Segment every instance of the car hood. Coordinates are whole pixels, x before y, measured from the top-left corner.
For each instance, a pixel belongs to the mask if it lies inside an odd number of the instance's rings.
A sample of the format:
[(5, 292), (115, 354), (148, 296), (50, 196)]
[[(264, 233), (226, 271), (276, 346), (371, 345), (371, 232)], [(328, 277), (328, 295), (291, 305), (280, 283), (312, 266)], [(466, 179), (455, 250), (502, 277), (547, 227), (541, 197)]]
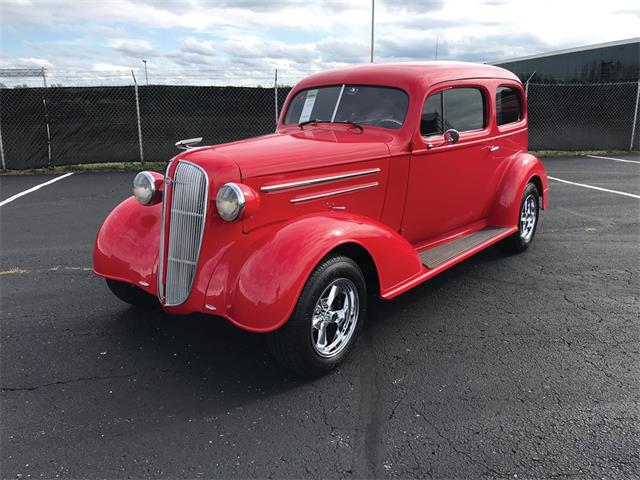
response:
[(210, 148), (211, 158), (222, 156), (231, 160), (237, 164), (243, 179), (252, 178), (267, 175), (348, 163), (366, 159), (389, 157), (389, 149), (387, 145), (393, 137), (378, 130), (361, 132), (353, 128), (338, 129), (340, 127), (314, 128), (308, 127), (305, 130), (282, 132), (216, 146)]

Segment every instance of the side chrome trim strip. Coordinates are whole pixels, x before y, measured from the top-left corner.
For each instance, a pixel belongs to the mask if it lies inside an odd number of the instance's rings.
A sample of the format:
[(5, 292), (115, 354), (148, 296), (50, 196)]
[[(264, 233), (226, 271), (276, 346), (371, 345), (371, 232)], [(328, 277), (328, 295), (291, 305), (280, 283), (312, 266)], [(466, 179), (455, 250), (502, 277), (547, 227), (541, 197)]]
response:
[(378, 186), (380, 184), (377, 182), (373, 182), (367, 184), (359, 185), (338, 190), (334, 190), (317, 194), (300, 197), (291, 198), (290, 202), (294, 204), (317, 199), (329, 197), (352, 192), (373, 188)]
[(263, 186), (260, 190), (264, 192), (270, 192), (303, 186), (314, 185), (344, 179), (374, 174), (380, 172), (381, 168), (373, 168), (371, 169), (351, 172), (324, 177), (319, 177), (306, 180)]

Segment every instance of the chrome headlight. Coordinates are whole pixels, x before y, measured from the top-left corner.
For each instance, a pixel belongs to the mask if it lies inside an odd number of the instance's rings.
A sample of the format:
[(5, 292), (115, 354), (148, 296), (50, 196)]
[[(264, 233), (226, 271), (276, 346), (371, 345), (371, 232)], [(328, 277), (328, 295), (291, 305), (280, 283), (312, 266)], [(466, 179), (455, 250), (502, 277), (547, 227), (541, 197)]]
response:
[(216, 207), (221, 218), (230, 222), (238, 219), (241, 215), (245, 207), (245, 197), (240, 187), (234, 183), (228, 183), (219, 188), (216, 198)]
[(133, 194), (141, 204), (148, 205), (152, 203), (156, 196), (157, 191), (155, 181), (155, 179), (151, 173), (147, 171), (142, 171), (135, 176), (133, 183)]

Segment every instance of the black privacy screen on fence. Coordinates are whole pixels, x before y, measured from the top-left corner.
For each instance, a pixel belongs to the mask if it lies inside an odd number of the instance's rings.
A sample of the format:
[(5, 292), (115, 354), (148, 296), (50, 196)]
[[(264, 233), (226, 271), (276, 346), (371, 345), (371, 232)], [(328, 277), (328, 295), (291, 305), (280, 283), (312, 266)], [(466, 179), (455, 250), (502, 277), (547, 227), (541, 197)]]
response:
[[(529, 127), (529, 149), (534, 150), (583, 150), (630, 149), (634, 123), (634, 115), (638, 107), (637, 103), (638, 83), (634, 82), (621, 83), (581, 84), (529, 84), (528, 91)], [(638, 149), (638, 123), (635, 124), (634, 149)]]
[[(117, 87), (69, 87), (0, 89), (0, 128), (6, 168), (21, 169), (84, 163), (121, 162), (140, 162), (140, 151), (135, 86)], [(273, 88), (248, 87), (152, 86), (138, 87), (143, 154), (146, 161), (166, 161), (177, 153), (173, 143), (184, 138), (203, 137), (203, 145), (227, 142), (273, 132), (275, 128), (276, 107)], [(528, 84), (529, 124), (529, 148), (533, 150), (569, 150), (630, 149), (633, 134), (633, 148), (637, 149), (640, 142), (638, 107), (638, 82), (590, 84)], [(278, 92), (278, 111), (282, 106), (290, 87), (279, 87)]]
[(30, 88), (12, 90), (4, 89), (0, 90), (2, 110), (2, 134), (7, 168), (17, 169), (45, 167), (49, 165), (47, 122), (49, 126), (51, 148), (51, 166), (81, 163), (136, 161), (138, 157), (138, 140), (136, 126), (136, 109), (133, 87), (88, 87), (84, 88)]
[(0, 89), (0, 123), (2, 130), (3, 149), (7, 168), (19, 169), (40, 167), (47, 166), (48, 152), (47, 133), (42, 93), (44, 89), (32, 88), (34, 89)]
[(176, 154), (175, 142), (183, 138), (203, 137), (202, 145), (222, 143), (274, 132), (275, 128), (275, 103), (273, 88), (227, 87), (170, 86), (149, 86), (139, 88), (143, 140), (145, 160), (158, 161), (167, 160)]
[[(122, 87), (71, 87), (0, 89), (0, 119), (6, 165), (7, 169), (20, 169), (46, 167), (49, 163), (47, 124), (49, 125), (51, 152), (51, 166), (85, 163), (120, 162), (139, 162), (140, 158), (135, 93), (134, 86)], [(176, 154), (175, 142), (183, 138), (203, 137), (203, 145), (221, 143), (273, 132), (275, 128), (275, 105), (274, 92), (272, 88), (172, 86), (145, 86), (139, 88), (140, 114), (144, 157), (146, 161), (166, 161)], [(281, 106), (289, 89), (280, 87), (278, 94)]]

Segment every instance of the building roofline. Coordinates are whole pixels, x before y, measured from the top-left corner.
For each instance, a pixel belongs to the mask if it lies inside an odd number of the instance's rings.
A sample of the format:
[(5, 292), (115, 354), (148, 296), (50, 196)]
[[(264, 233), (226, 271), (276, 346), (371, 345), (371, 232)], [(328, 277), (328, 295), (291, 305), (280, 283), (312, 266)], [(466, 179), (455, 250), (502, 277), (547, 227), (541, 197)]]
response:
[(537, 54), (489, 62), (486, 64), (493, 65), (499, 65), (512, 62), (528, 60), (558, 55), (584, 51), (621, 45), (636, 43), (640, 43), (640, 37), (635, 37), (633, 38), (620, 40), (572, 48), (559, 50)]

